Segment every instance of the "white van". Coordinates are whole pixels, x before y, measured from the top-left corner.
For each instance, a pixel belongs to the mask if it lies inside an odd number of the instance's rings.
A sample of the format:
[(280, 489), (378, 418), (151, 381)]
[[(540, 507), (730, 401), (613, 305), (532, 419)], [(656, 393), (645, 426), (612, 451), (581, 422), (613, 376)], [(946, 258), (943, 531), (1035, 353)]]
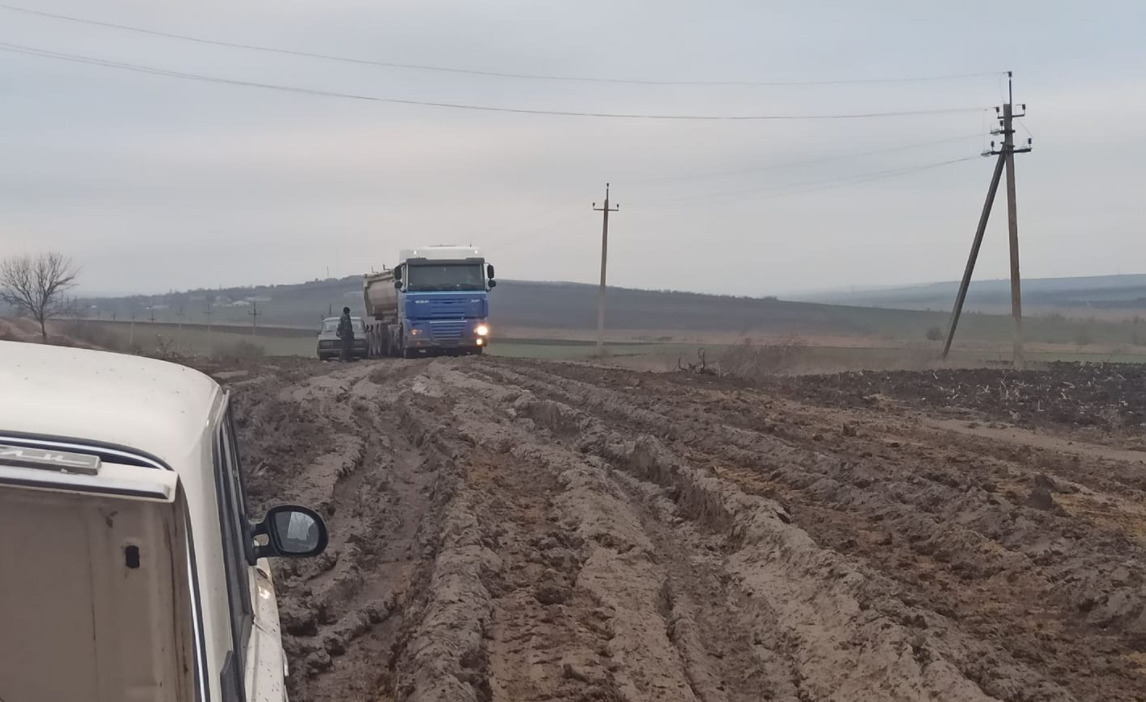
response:
[(10, 702), (253, 702), (285, 700), (286, 665), (280, 637), (277, 606), (267, 556), (316, 556), (327, 546), (326, 528), (319, 514), (303, 507), (275, 506), (256, 524), (248, 520), (241, 466), (227, 394), (208, 376), (183, 366), (126, 355), (0, 341), (0, 699)]

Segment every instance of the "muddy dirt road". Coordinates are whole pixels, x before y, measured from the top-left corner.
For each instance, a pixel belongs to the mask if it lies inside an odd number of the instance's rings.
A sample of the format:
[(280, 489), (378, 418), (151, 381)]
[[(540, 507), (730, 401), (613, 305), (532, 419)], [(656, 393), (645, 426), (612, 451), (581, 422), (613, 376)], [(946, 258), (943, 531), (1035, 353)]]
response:
[(251, 492), (263, 503), (296, 500), (321, 507), (333, 532), (330, 550), (317, 560), (280, 563), (276, 573), (295, 700), (525, 701), (586, 700), (741, 702), (760, 700), (1146, 700), (1146, 622), (1143, 569), (1146, 559), (1146, 456), (1111, 442), (1091, 446), (1067, 424), (1033, 430), (975, 421), (878, 394), (844, 402), (821, 385), (746, 388), (726, 380), (525, 362), (440, 359), (332, 364), (271, 362), (222, 377), (237, 395)]

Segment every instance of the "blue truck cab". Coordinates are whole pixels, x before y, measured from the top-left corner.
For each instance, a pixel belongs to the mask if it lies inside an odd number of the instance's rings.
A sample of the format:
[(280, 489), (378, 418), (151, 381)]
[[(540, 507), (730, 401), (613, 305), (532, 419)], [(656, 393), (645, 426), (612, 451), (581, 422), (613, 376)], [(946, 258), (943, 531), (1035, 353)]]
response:
[(481, 354), (488, 345), (490, 337), (488, 292), (496, 285), (493, 266), (487, 263), (477, 248), (453, 246), (434, 246), (401, 251), (399, 263), (391, 270), (365, 276), (365, 299), (368, 313), (375, 321), (368, 334), (372, 354), (408, 357), (430, 353)]

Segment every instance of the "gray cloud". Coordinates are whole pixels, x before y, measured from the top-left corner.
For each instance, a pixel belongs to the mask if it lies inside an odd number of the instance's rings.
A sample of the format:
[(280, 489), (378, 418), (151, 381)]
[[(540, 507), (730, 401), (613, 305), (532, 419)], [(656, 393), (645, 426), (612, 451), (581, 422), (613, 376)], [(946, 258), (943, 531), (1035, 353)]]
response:
[[(649, 178), (748, 169), (983, 133), (983, 113), (877, 120), (710, 123), (644, 122), (461, 112), (314, 97), (184, 81), (0, 52), (0, 253), (55, 247), (82, 261), (89, 290), (146, 291), (249, 282), (284, 282), (376, 268), (408, 244), (457, 241), (485, 246), (505, 278), (595, 280), (600, 222), (589, 206), (610, 179), (623, 211), (614, 219), (610, 275), (616, 284), (746, 294), (954, 278), (960, 270), (991, 169), (986, 159), (870, 182), (809, 192), (803, 184), (972, 156), (983, 147), (978, 139), (748, 174), (656, 182)], [(1033, 276), (1129, 272), (1146, 252), (1140, 191), (1146, 143), (1136, 126), (1146, 121), (1140, 3), (908, 3), (708, 4), (661, 2), (546, 4), (519, 2), (455, 3), (202, 3), (190, 6), (56, 0), (38, 9), (227, 40), (386, 60), (518, 72), (691, 80), (812, 80), (1016, 70), (1019, 100), (1029, 103), (1037, 151), (1018, 162), (1024, 273)], [(1000, 102), (1000, 81), (990, 78), (900, 84), (773, 88), (662, 87), (510, 80), (359, 66), (239, 51), (0, 12), (0, 40), (182, 71), (407, 99), (570, 110), (792, 114), (988, 106)], [(983, 278), (1007, 272), (1002, 209), (996, 214), (980, 268)], [(759, 190), (760, 197), (729, 203), (719, 193)]]

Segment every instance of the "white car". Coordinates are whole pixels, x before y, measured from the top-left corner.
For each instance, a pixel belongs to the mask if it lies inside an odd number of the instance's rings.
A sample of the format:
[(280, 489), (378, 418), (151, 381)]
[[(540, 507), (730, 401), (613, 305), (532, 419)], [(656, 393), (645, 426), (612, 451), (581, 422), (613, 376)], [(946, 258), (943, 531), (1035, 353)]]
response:
[(97, 700), (101, 702), (253, 702), (285, 700), (286, 663), (281, 643), (276, 598), (266, 557), (317, 555), (327, 546), (327, 530), (319, 514), (303, 507), (275, 506), (256, 524), (248, 520), (241, 466), (227, 394), (210, 378), (187, 367), (133, 356), (0, 341), (0, 699), (8, 702)]

